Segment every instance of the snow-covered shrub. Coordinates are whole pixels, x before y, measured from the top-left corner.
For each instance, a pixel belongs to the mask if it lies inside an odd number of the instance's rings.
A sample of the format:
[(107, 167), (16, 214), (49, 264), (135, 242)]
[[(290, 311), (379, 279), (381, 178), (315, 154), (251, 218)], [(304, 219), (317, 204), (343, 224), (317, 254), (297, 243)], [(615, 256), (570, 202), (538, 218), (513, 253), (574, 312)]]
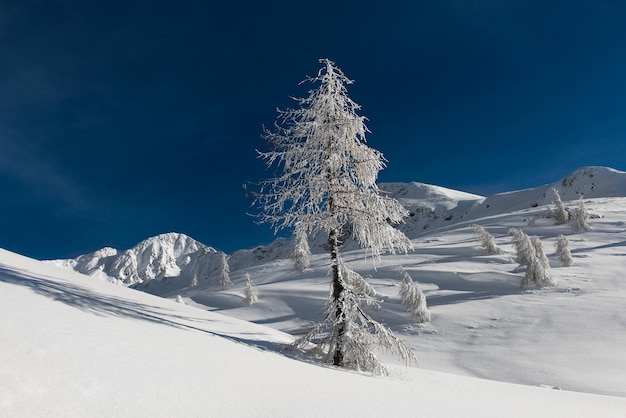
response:
[(310, 258), (311, 254), (309, 246), (307, 233), (302, 223), (297, 223), (294, 232), (294, 246), (291, 255), (291, 257), (294, 262), (294, 267), (296, 271), (303, 272), (310, 267)]
[(573, 212), (571, 225), (573, 230), (576, 232), (590, 231), (592, 229), (588, 222), (590, 217), (590, 216), (586, 208), (585, 208), (583, 200), (581, 195), (579, 200), (578, 207)]
[(409, 275), (402, 267), (399, 271), (401, 279), (402, 280), (399, 293), (403, 304), (407, 307), (407, 311), (411, 313), (418, 323), (428, 322), (431, 318), (430, 312), (427, 307), (426, 297)]
[(219, 268), (218, 266), (217, 274), (215, 278), (216, 283), (221, 290), (227, 290), (232, 288), (232, 283), (229, 276), (230, 270), (228, 263), (227, 257), (225, 253), (222, 253)]
[(494, 237), (483, 227), (477, 224), (473, 224), (472, 227), (476, 236), (481, 242), (481, 246), (486, 250), (489, 255), (501, 254), (504, 251), (496, 245)]
[(555, 243), (556, 254), (559, 255), (560, 260), (564, 266), (571, 266), (573, 261), (569, 247), (569, 240), (562, 234), (558, 236), (556, 244)]
[(244, 289), (244, 293), (243, 306), (249, 306), (259, 301), (258, 294), (256, 287), (252, 284), (251, 279), (249, 274), (246, 274), (246, 283)]
[(189, 287), (196, 287), (198, 284), (197, 274), (196, 276), (195, 273), (190, 282)]
[(177, 303), (182, 304), (184, 305), (185, 303), (181, 295), (177, 295), (176, 300)]
[(562, 201), (558, 192), (555, 188), (551, 188), (552, 197), (552, 201), (556, 208), (549, 208), (549, 214), (554, 218), (557, 225), (566, 224), (569, 220), (569, 215)]

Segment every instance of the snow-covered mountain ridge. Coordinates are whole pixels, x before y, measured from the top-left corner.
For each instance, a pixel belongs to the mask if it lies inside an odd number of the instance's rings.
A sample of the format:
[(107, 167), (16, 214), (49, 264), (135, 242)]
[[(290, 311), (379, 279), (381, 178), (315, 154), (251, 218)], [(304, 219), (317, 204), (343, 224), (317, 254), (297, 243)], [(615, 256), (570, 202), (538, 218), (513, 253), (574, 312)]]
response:
[(188, 285), (193, 278), (200, 280), (209, 278), (221, 259), (221, 253), (183, 234), (177, 233), (166, 233), (144, 240), (127, 250), (121, 251), (108, 247), (68, 260), (52, 260), (48, 262), (58, 266), (70, 268), (80, 273), (139, 288), (151, 281), (165, 281), (169, 278), (176, 277)]
[[(586, 198), (615, 197), (626, 196), (626, 173), (608, 167), (584, 167), (551, 184), (525, 190), (502, 193), (487, 197), (418, 182), (406, 183), (383, 183), (379, 185), (381, 190), (402, 203), (411, 214), (400, 227), (410, 239), (414, 239), (434, 229), (480, 218), (550, 204), (550, 188), (556, 188), (564, 201), (575, 200), (582, 196)], [(183, 234), (177, 233), (167, 233), (146, 239), (130, 249), (122, 251), (109, 247), (69, 260), (54, 260), (50, 262), (60, 266), (71, 268), (78, 272), (131, 286), (154, 293), (167, 293), (188, 285), (193, 279), (208, 280), (213, 276), (221, 258), (222, 253)], [(240, 270), (269, 261), (289, 257), (290, 241), (281, 238), (269, 245), (235, 252), (229, 259), (230, 269)], [(326, 240), (321, 239), (317, 246), (312, 245), (312, 251), (319, 251)], [(154, 280), (167, 283), (148, 283)], [(169, 279), (177, 279), (176, 283)]]
[(553, 183), (528, 189), (501, 193), (485, 197), (436, 186), (419, 183), (382, 183), (380, 188), (402, 203), (410, 211), (410, 216), (400, 228), (411, 238), (415, 238), (423, 234), (425, 230), (452, 225), (462, 221), (469, 221), (487, 216), (494, 215), (551, 204), (550, 189), (555, 188), (565, 202), (577, 200), (581, 197), (592, 198), (626, 197), (626, 172), (600, 166), (590, 166), (581, 168)]

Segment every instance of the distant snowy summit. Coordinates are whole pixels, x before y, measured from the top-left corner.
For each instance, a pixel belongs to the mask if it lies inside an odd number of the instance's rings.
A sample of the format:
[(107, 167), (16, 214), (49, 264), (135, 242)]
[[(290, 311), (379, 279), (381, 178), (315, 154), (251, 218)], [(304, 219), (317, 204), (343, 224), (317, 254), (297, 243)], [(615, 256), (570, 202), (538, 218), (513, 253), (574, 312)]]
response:
[(523, 190), (501, 193), (486, 197), (421, 183), (386, 183), (379, 186), (384, 191), (402, 203), (410, 212), (406, 222), (399, 227), (412, 239), (433, 229), (455, 224), (461, 221), (471, 221), (484, 216), (502, 214), (539, 206), (551, 204), (551, 188), (556, 189), (564, 202), (573, 201), (583, 198), (597, 198), (626, 197), (626, 172), (599, 166), (591, 166), (581, 168), (553, 183)]
[[(416, 182), (408, 183), (385, 183), (378, 185), (382, 191), (402, 203), (410, 213), (405, 222), (399, 227), (412, 239), (438, 228), (491, 215), (503, 214), (534, 207), (551, 204), (551, 189), (555, 187), (564, 202), (587, 198), (626, 197), (626, 173), (611, 168), (591, 166), (581, 168), (554, 183), (524, 190), (496, 194), (488, 197)], [(86, 274), (133, 287), (153, 293), (165, 294), (190, 285), (212, 279), (220, 265), (223, 254), (181, 233), (168, 233), (146, 239), (130, 249), (122, 251), (109, 247), (69, 260), (54, 260), (49, 262)], [(280, 238), (268, 245), (235, 252), (228, 260), (231, 270), (240, 270), (272, 260), (288, 257), (291, 246), (289, 239)], [(321, 236), (312, 247), (313, 251), (321, 251), (325, 241)], [(348, 241), (345, 246), (353, 245)]]
[(564, 202), (575, 201), (581, 198), (587, 199), (594, 198), (626, 197), (626, 173), (612, 168), (599, 166), (590, 166), (581, 168), (553, 183), (534, 188), (492, 195), (484, 200), (474, 211), (478, 211), (481, 216), (485, 213), (481, 210), (488, 210), (494, 213), (510, 212), (527, 208), (551, 204), (551, 188), (556, 189)]
[(101, 278), (106, 280), (140, 288), (151, 281), (165, 281), (169, 278), (187, 279), (190, 283), (194, 278), (198, 281), (209, 278), (221, 260), (222, 253), (195, 240), (187, 235), (179, 233), (168, 233), (152, 237), (140, 242), (130, 249), (121, 251), (108, 247), (103, 248), (92, 253), (86, 254), (70, 260), (53, 260), (49, 262), (63, 267), (67, 267), (84, 274)]
[(439, 186), (415, 182), (410, 183), (383, 183), (378, 186), (381, 190), (404, 205), (409, 212), (409, 216), (400, 227), (409, 238), (413, 238), (432, 226), (461, 220), (467, 216), (471, 208), (486, 199), (482, 196), (468, 193)]

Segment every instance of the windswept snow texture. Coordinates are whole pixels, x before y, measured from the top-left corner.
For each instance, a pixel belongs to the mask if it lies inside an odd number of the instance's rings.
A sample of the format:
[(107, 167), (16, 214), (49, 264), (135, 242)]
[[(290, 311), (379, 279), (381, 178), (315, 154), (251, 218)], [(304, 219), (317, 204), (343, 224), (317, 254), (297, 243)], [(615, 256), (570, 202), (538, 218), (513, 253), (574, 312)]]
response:
[[(554, 183), (531, 189), (495, 195), (487, 198), (418, 183), (380, 185), (382, 189), (398, 199), (414, 214), (402, 228), (407, 228), (416, 250), (406, 255), (384, 255), (380, 266), (375, 269), (371, 259), (364, 259), (365, 252), (347, 244), (342, 255), (344, 260), (372, 284), (381, 303), (379, 310), (369, 312), (387, 325), (417, 353), (422, 369), (534, 386), (557, 387), (566, 390), (626, 397), (626, 356), (622, 355), (626, 342), (626, 208), (626, 173), (603, 167), (585, 167)], [(302, 273), (296, 272), (289, 256), (291, 241), (280, 239), (270, 246), (238, 251), (229, 258), (233, 289), (219, 293), (208, 279), (191, 288), (183, 265), (178, 276), (149, 281), (145, 290), (173, 300), (180, 294), (188, 305), (265, 325), (292, 335), (300, 335), (321, 318), (324, 303), (329, 294), (328, 257), (319, 246), (313, 248), (310, 268)], [(540, 238), (546, 250), (556, 286), (543, 289), (520, 289), (524, 272), (515, 261), (515, 253), (508, 230), (513, 227)], [(428, 324), (415, 324), (401, 302), (399, 294), (400, 279), (397, 270), (400, 265), (420, 284), (433, 318)], [(575, 233), (569, 224), (555, 225), (554, 220), (546, 217), (548, 206), (552, 205), (550, 191), (554, 186), (567, 208), (576, 208), (580, 195), (592, 216), (591, 231)], [(504, 254), (486, 255), (474, 235), (471, 224), (479, 224), (495, 237), (496, 244), (504, 250)], [(563, 267), (554, 250), (557, 237), (562, 234), (568, 238), (573, 261), (572, 267)], [(249, 307), (242, 307), (246, 272), (258, 290), (259, 302)]]
[(392, 378), (378, 378), (314, 365), (279, 354), (280, 345), (292, 342), (292, 337), (269, 328), (192, 307), (109, 283), (0, 250), (0, 365), (0, 416), (16, 418), (48, 417), (231, 417), (246, 416), (287, 417), (352, 416), (366, 417), (419, 415), (434, 417), (467, 416), (485, 417), (570, 416), (620, 416), (626, 408), (626, 399), (502, 383), (411, 368), (393, 368)]

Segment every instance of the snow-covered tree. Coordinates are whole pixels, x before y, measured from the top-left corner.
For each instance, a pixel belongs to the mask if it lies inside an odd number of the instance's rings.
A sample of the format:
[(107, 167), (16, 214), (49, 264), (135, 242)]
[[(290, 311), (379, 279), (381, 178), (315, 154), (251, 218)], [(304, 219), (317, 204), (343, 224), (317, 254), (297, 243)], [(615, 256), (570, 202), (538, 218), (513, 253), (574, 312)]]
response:
[(569, 247), (569, 241), (566, 236), (562, 235), (557, 236), (557, 241), (555, 245), (556, 253), (559, 257), (561, 262), (562, 262), (563, 266), (571, 266), (573, 261)]
[(537, 237), (530, 238), (522, 231), (515, 228), (511, 228), (508, 233), (513, 236), (513, 241), (516, 248), (517, 256), (517, 260), (520, 265), (526, 267), (525, 275), (522, 281), (522, 287), (527, 287), (536, 286), (543, 287), (556, 285), (550, 276), (549, 272), (550, 268), (543, 246)]
[(413, 247), (407, 237), (393, 226), (403, 221), (408, 212), (398, 201), (380, 193), (376, 183), (378, 172), (386, 165), (382, 153), (367, 146), (365, 142), (366, 131), (365, 118), (355, 113), (361, 108), (347, 96), (346, 85), (352, 83), (331, 60), (321, 59), (322, 67), (316, 77), (306, 79), (320, 86), (309, 91), (308, 98), (297, 99), (300, 108), (279, 111), (279, 117), (273, 131), (265, 130), (265, 137), (271, 145), (271, 151), (258, 153), (269, 165), (282, 167), (277, 176), (263, 182), (255, 202), (261, 209), (260, 219), (278, 229), (298, 225), (310, 235), (327, 234), (332, 285), (326, 318), (296, 344), (302, 348), (315, 341), (322, 350), (325, 360), (335, 365), (377, 371), (384, 369), (373, 351), (378, 348), (389, 349), (407, 361), (414, 360), (414, 354), (387, 329), (367, 315), (361, 308), (359, 294), (342, 272), (344, 268), (339, 255), (341, 237), (348, 232), (357, 244), (368, 249), (374, 260), (378, 260), (383, 250), (406, 252)]
[(481, 242), (481, 246), (486, 250), (489, 255), (501, 254), (504, 251), (496, 245), (494, 237), (487, 231), (481, 226), (477, 224), (473, 224), (472, 227), (476, 236)]
[(566, 224), (569, 220), (569, 215), (562, 201), (558, 192), (555, 188), (551, 188), (552, 201), (555, 206), (553, 209), (549, 207), (549, 214), (554, 217), (556, 225)]
[(426, 296), (423, 293), (407, 272), (402, 267), (398, 270), (402, 281), (399, 293), (403, 304), (407, 307), (407, 311), (413, 315), (418, 323), (430, 322), (431, 317), (430, 311), (427, 308)]
[(245, 278), (246, 276), (246, 283), (244, 289), (244, 298), (243, 303), (245, 306), (249, 306), (257, 302), (258, 302), (258, 293), (251, 281), (250, 275), (246, 273)]
[(177, 303), (181, 304), (185, 304), (185, 303), (181, 295), (177, 295), (176, 300)]
[(509, 235), (512, 235), (513, 239), (512, 238), (516, 251), (516, 260), (520, 266), (526, 266), (529, 264), (531, 256), (535, 255), (534, 254), (534, 248), (528, 236), (524, 232), (519, 229), (515, 228), (509, 228)]
[(294, 263), (294, 267), (298, 272), (303, 272), (310, 267), (310, 258), (311, 254), (308, 242), (308, 236), (305, 229), (301, 223), (296, 223), (294, 234), (294, 244), (291, 256)]
[(232, 283), (229, 276), (230, 270), (228, 263), (227, 257), (225, 253), (222, 253), (220, 263), (217, 270), (217, 274), (215, 277), (215, 281), (220, 290), (227, 290), (232, 287)]
[(542, 243), (538, 237), (534, 236), (530, 238), (531, 242), (535, 251), (535, 255), (539, 260), (544, 269), (549, 270), (550, 266), (549, 261), (545, 253), (545, 250)]
[(592, 229), (588, 222), (590, 217), (590, 216), (584, 204), (583, 200), (581, 195), (579, 200), (578, 207), (573, 211), (571, 224), (572, 228), (575, 232), (579, 232), (588, 231)]
[(196, 276), (195, 273), (191, 280), (189, 286), (192, 287), (196, 287), (198, 284), (197, 274)]

